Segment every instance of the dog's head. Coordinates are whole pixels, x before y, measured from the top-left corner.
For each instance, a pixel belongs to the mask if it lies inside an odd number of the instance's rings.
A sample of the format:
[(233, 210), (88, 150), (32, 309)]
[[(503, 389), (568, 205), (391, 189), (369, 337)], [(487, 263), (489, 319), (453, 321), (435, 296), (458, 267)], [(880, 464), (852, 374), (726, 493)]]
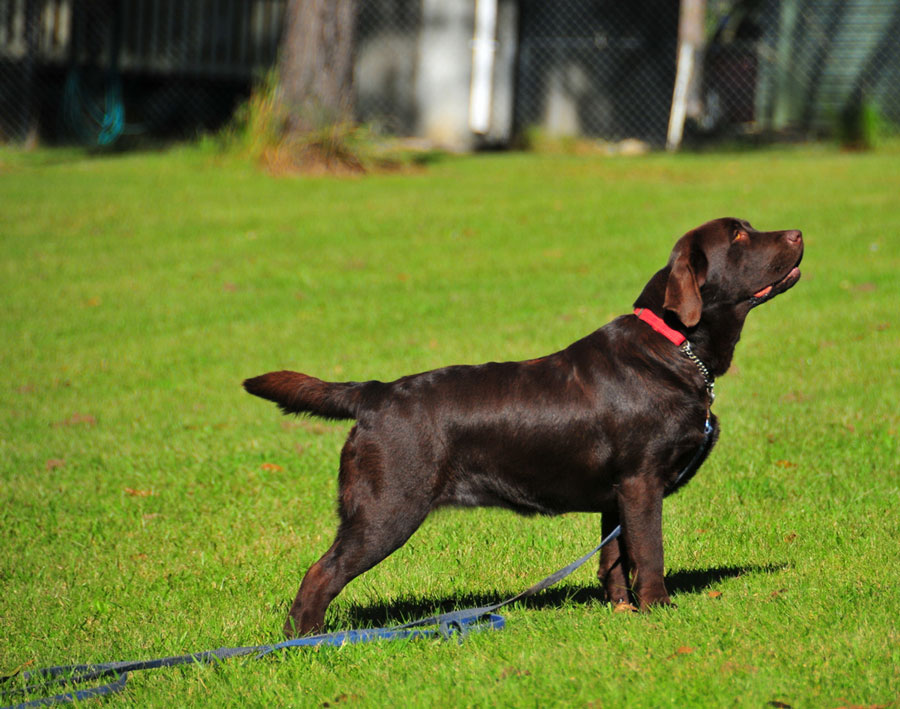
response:
[(685, 327), (694, 327), (700, 320), (704, 305), (713, 302), (717, 305), (748, 310), (791, 288), (800, 278), (799, 264), (803, 254), (803, 240), (800, 230), (759, 232), (746, 221), (733, 218), (722, 218), (707, 223), (687, 233), (676, 243), (669, 260), (663, 308), (675, 314)]

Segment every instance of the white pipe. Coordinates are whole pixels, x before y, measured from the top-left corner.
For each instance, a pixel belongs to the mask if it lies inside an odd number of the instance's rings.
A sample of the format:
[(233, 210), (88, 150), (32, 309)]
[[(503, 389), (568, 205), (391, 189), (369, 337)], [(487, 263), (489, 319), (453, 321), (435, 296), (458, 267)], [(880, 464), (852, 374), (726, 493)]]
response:
[(476, 0), (474, 36), (472, 42), (473, 49), (469, 109), (469, 127), (474, 133), (485, 134), (489, 131), (490, 125), (493, 84), (494, 59), (497, 46), (496, 37), (497, 10), (498, 0)]
[(685, 41), (680, 47), (677, 60), (676, 76), (667, 135), (667, 150), (674, 151), (679, 148), (682, 140), (686, 114), (686, 108), (688, 88), (692, 73), (695, 53), (693, 45)]
[(700, 111), (699, 83), (702, 69), (700, 55), (704, 42), (704, 24), (706, 0), (681, 0), (679, 10), (677, 66), (667, 137), (667, 149), (673, 151), (679, 148), (682, 140), (686, 116), (690, 113), (691, 117), (698, 118)]

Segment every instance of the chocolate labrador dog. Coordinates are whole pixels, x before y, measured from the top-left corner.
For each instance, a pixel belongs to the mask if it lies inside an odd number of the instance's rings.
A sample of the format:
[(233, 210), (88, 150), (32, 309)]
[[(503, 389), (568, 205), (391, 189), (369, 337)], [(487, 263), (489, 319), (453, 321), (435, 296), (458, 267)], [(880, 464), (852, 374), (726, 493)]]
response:
[(723, 217), (691, 230), (677, 241), (667, 264), (652, 277), (634, 304), (635, 309), (554, 354), (526, 361), (451, 366), (386, 382), (332, 383), (292, 371), (273, 372), (244, 381), (247, 392), (277, 403), (283, 412), (356, 421), (341, 452), (339, 476), (339, 528), (332, 546), (306, 573), (284, 628), (288, 636), (321, 630), (327, 606), (349, 581), (374, 566), (404, 544), (432, 510), (445, 505), (504, 507), (523, 514), (555, 514), (577, 511), (601, 513), (604, 536), (621, 523), (622, 535), (603, 549), (598, 575), (610, 602), (633, 602), (641, 608), (671, 603), (664, 582), (661, 518), (663, 496), (672, 491), (674, 479), (704, 443), (705, 421), (714, 429), (705, 456), (718, 434), (718, 422), (710, 410), (713, 379), (728, 369), (748, 311), (792, 287), (798, 280), (804, 241), (799, 230), (759, 232), (744, 220)]

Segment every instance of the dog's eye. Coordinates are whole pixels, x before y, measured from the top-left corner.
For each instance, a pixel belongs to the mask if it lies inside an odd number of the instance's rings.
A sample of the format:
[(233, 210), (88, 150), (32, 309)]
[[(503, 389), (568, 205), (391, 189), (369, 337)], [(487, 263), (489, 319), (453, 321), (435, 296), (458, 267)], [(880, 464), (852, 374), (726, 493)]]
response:
[(749, 241), (749, 234), (745, 231), (741, 229), (736, 229), (733, 235), (733, 242), (743, 243)]

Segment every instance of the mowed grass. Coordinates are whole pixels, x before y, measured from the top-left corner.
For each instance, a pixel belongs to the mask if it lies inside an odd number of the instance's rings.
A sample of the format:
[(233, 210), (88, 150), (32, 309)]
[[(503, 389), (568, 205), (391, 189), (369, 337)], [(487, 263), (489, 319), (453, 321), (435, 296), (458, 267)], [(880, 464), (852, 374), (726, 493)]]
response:
[[(842, 154), (828, 148), (626, 159), (509, 154), (447, 159), (420, 173), (349, 179), (274, 178), (190, 148), (155, 154), (91, 157), (72, 152), (0, 153), (0, 434), (0, 675), (20, 667), (143, 658), (275, 641), (302, 574), (332, 542), (338, 454), (350, 424), (291, 419), (240, 389), (243, 378), (284, 367), (335, 380), (385, 379), (453, 363), (529, 358), (556, 351), (629, 309), (682, 232), (711, 218), (734, 214), (763, 229), (802, 228), (807, 246), (799, 286), (751, 313), (731, 371), (717, 383), (721, 442), (695, 480), (664, 506), (667, 583), (678, 608), (643, 614), (616, 614), (598, 599), (593, 562), (542, 596), (506, 610), (507, 628), (454, 641), (386, 642), (134, 674), (112, 706), (393, 706), (826, 707), (900, 704), (900, 414), (900, 150), (895, 146), (871, 155)], [(598, 515), (524, 519), (502, 510), (442, 510), (431, 517), (404, 548), (347, 587), (328, 612), (331, 629), (387, 624), (510, 596), (594, 546), (601, 530)]]

